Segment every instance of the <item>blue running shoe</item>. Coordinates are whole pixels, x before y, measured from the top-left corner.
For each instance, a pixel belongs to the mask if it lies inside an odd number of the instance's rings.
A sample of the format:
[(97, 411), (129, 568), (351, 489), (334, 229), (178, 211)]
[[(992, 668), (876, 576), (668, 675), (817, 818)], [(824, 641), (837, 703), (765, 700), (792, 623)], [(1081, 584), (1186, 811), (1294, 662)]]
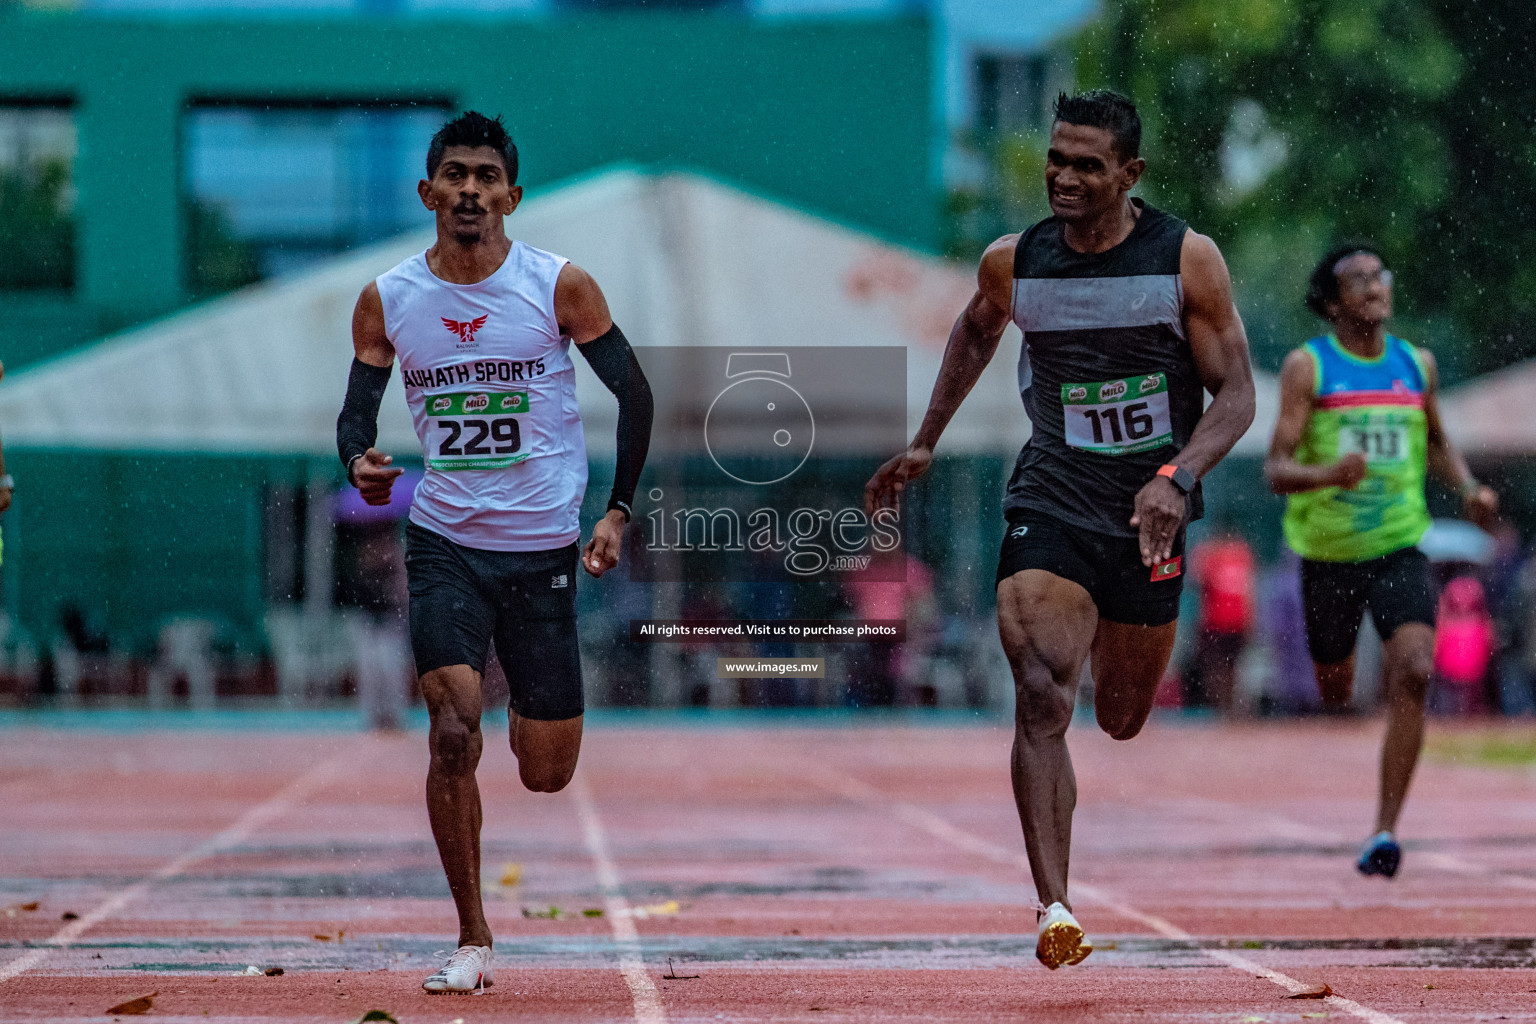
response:
[(1401, 849), (1390, 832), (1383, 831), (1374, 836), (1365, 844), (1356, 865), (1359, 872), (1366, 876), (1380, 875), (1389, 879), (1396, 875), (1401, 859)]

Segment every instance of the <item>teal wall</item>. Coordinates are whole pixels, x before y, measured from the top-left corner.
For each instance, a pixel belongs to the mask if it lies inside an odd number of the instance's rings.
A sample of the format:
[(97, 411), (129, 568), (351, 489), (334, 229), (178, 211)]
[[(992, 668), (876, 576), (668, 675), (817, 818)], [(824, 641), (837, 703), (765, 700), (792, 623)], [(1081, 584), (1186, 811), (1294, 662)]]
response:
[(4, 602), (32, 633), (45, 641), (53, 635), (63, 603), (79, 604), (94, 628), (105, 629), (121, 644), (141, 648), (151, 644), (161, 620), (180, 613), (217, 617), (233, 629), (231, 637), (249, 649), (258, 645), (264, 586), (263, 493), (269, 482), (303, 485), (308, 475), (308, 462), (299, 458), (218, 457), (153, 454), (102, 454), (65, 450), (18, 450), (6, 453), (7, 468), (18, 480), (14, 503), (4, 517)]
[[(523, 184), (536, 186), (619, 161), (699, 168), (905, 243), (932, 248), (936, 239), (937, 193), (932, 161), (930, 33), (923, 19), (763, 23), (739, 17), (666, 13), (521, 21), (158, 19), (0, 9), (0, 101), (66, 101), (74, 111), (80, 147), (75, 169), (78, 266), (74, 293), (0, 293), (0, 358), (11, 371), (186, 305), (180, 124), (188, 105), (206, 101), (359, 103), (429, 101), (505, 114), (520, 148)], [(14, 506), (4, 517), (3, 603), (43, 640), (52, 635), (60, 604), (73, 601), (124, 644), (147, 645), (163, 617), (189, 611), (225, 617), (243, 642), (258, 643), (264, 567), (261, 499), (269, 482), (303, 483), (309, 466), (299, 459), (102, 454), (32, 450), (5, 453), (19, 484)]]
[(79, 267), (74, 296), (17, 302), (0, 330), (0, 358), (17, 365), (177, 308), (185, 302), (179, 125), (187, 104), (203, 101), (310, 102), (437, 101), (504, 114), (519, 146), (525, 184), (539, 185), (617, 161), (682, 165), (707, 170), (909, 243), (930, 247), (936, 240), (936, 183), (930, 181), (932, 134), (928, 113), (931, 78), (928, 25), (920, 19), (769, 23), (719, 15), (648, 14), (534, 21), (318, 20), (162, 20), (0, 10), (0, 100), (66, 99), (75, 111), (80, 147), (76, 168)]

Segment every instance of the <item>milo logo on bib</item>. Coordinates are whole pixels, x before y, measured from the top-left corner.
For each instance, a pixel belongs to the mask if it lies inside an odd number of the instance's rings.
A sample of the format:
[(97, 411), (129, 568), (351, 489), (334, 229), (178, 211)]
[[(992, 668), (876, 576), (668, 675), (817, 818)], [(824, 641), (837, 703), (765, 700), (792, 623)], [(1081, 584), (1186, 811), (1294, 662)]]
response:
[(1166, 374), (1155, 373), (1104, 382), (1063, 384), (1061, 388), (1064, 435), (1068, 447), (1101, 455), (1118, 456), (1155, 449), (1171, 443), (1172, 437), (1170, 410)]
[(435, 395), (425, 399), (427, 416), (426, 461), (430, 468), (441, 471), (504, 469), (527, 459), (531, 453), (523, 446), (523, 428), (517, 416), (529, 413), (529, 395), (527, 391), (505, 392), (486, 392), (482, 391)]
[(427, 411), (435, 416), (470, 416), (487, 413), (502, 414), (521, 414), (529, 411), (529, 396), (526, 391), (504, 392), (472, 392), (436, 395), (427, 399)]

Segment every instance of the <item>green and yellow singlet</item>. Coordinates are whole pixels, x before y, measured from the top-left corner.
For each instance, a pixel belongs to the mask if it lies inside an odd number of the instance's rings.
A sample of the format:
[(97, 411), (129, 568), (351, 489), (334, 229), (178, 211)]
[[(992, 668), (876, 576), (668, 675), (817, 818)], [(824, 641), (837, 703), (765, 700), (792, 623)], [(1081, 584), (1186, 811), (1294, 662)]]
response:
[(1368, 475), (1353, 489), (1330, 487), (1289, 495), (1283, 526), (1288, 544), (1305, 559), (1334, 562), (1358, 562), (1373, 559), (1416, 544), (1430, 524), (1426, 503), (1427, 429), (1424, 399), (1427, 378), (1415, 347), (1389, 334), (1382, 356), (1369, 360), (1349, 353), (1332, 334), (1310, 340), (1303, 346), (1313, 359), (1315, 370), (1315, 406), (1304, 430), (1294, 458), (1301, 464), (1327, 464), (1352, 451), (1365, 455)]

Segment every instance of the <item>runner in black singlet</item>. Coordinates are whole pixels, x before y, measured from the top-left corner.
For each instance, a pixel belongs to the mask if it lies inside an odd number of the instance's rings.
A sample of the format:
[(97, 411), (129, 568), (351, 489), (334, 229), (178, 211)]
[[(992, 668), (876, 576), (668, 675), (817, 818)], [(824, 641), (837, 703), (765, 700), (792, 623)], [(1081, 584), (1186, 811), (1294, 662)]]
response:
[[(1007, 524), (997, 575), (999, 629), (1016, 683), (1017, 705), (1011, 776), (1040, 905), (1037, 957), (1050, 969), (1079, 962), (1092, 951), (1067, 902), (1067, 871), (1075, 786), (1065, 738), (1083, 665), (1091, 658), (1098, 724), (1113, 737), (1127, 740), (1142, 729), (1172, 649), (1181, 584), (1184, 524), (1202, 510), (1198, 480), (1224, 456), (1253, 420), (1254, 392), (1244, 329), (1232, 302), (1229, 276), (1217, 246), (1173, 217), (1128, 196), (1146, 166), (1138, 156), (1141, 123), (1132, 103), (1113, 93), (1097, 92), (1057, 100), (1045, 178), (1053, 215), (1022, 234), (1004, 236), (989, 247), (980, 264), (977, 293), (955, 324), (924, 421), (909, 448), (882, 466), (867, 486), (868, 507), (892, 506), (908, 482), (928, 471), (941, 432), (992, 357), (1010, 317), (1024, 332), (1018, 383), (1034, 432), (1020, 455), (1004, 505)], [(1203, 390), (1214, 397), (1202, 416)]]

